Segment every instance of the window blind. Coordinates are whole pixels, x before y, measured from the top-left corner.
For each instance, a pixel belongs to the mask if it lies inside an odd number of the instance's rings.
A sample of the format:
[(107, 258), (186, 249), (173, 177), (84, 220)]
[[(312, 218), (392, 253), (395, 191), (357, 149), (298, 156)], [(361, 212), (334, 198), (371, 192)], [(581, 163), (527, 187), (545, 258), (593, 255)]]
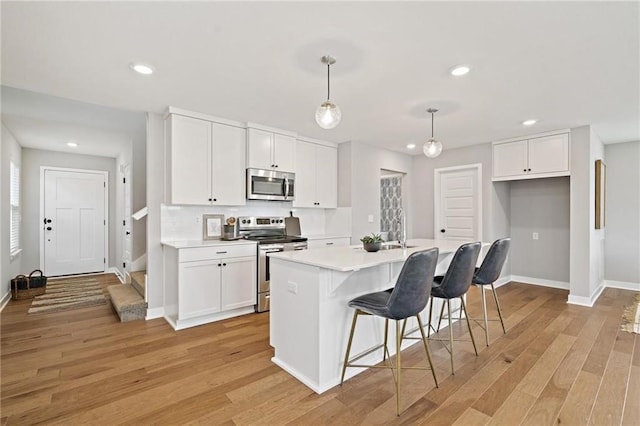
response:
[(10, 253), (14, 253), (20, 249), (20, 225), (21, 221), (20, 206), (20, 168), (10, 161), (10, 239)]

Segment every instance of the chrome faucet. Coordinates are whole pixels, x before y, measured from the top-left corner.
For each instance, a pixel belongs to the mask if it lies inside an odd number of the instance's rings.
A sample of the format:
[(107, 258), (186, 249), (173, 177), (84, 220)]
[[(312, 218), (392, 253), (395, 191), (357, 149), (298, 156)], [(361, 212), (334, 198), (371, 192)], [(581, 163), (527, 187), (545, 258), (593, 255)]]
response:
[(401, 234), (399, 239), (398, 242), (401, 246), (402, 249), (406, 249), (407, 247), (406, 216), (402, 208), (398, 208), (398, 214), (395, 220), (399, 220), (401, 224)]

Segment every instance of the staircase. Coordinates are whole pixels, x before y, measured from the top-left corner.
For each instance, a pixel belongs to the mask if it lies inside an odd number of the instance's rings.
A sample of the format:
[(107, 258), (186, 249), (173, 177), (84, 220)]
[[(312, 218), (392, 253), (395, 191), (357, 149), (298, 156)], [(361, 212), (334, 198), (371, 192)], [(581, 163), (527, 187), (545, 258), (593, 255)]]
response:
[(147, 308), (147, 304), (144, 299), (144, 295), (146, 290), (146, 271), (137, 271), (131, 273), (131, 284), (120, 284), (109, 286), (107, 289), (110, 295), (110, 299), (113, 307), (122, 322), (145, 319)]

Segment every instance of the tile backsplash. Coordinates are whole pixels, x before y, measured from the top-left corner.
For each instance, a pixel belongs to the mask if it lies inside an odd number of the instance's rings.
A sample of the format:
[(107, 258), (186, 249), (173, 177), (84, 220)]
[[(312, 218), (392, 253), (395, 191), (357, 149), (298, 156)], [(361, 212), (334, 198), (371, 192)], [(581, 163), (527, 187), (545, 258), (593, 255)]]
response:
[(207, 214), (222, 214), (227, 218), (231, 216), (288, 216), (291, 210), (294, 216), (300, 217), (301, 231), (304, 235), (330, 234), (335, 235), (350, 235), (350, 208), (326, 209), (308, 209), (292, 208), (290, 202), (275, 202), (253, 201), (248, 200), (246, 206), (230, 207), (169, 205), (162, 205), (161, 212), (161, 237), (163, 241), (198, 240), (202, 238), (202, 215)]

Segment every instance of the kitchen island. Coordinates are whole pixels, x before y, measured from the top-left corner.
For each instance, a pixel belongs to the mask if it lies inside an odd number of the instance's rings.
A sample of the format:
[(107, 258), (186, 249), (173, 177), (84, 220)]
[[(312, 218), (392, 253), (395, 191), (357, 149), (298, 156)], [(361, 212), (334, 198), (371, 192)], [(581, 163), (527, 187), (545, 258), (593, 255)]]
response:
[[(408, 241), (408, 249), (397, 248), (368, 253), (359, 246), (334, 247), (292, 252), (270, 253), (271, 310), (270, 315), (270, 342), (275, 351), (272, 361), (317, 393), (322, 393), (340, 383), (340, 377), (353, 310), (347, 306), (349, 300), (367, 293), (384, 290), (393, 286), (406, 258), (413, 252), (437, 246), (440, 250), (436, 274), (444, 274), (455, 251), (463, 241), (415, 239)], [(354, 338), (351, 352), (355, 355), (383, 342), (384, 319), (371, 317), (360, 319)], [(382, 361), (381, 349), (361, 359), (362, 363), (372, 364)], [(346, 379), (365, 370), (360, 368), (348, 368)], [(403, 348), (416, 343), (416, 339), (403, 342)], [(390, 327), (389, 341), (394, 341), (394, 327)], [(409, 322), (408, 329), (415, 327), (415, 323)], [(395, 353), (394, 345), (390, 345), (391, 354)], [(422, 312), (422, 319), (426, 321), (426, 312)], [(433, 312), (439, 312), (437, 303)]]

